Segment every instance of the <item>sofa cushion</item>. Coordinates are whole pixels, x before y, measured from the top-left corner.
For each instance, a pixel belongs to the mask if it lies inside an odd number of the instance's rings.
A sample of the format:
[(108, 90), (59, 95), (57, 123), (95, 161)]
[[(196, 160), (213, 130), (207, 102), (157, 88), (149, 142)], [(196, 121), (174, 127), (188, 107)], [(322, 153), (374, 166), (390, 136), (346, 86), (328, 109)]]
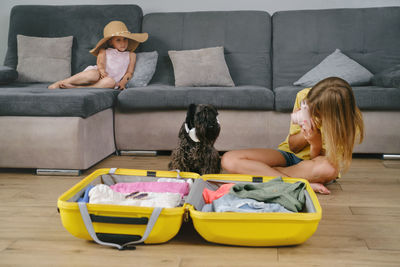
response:
[(347, 81), (351, 85), (361, 85), (368, 84), (372, 78), (373, 74), (356, 62), (342, 53), (339, 49), (337, 49), (322, 61), (316, 66), (305, 74), (298, 80), (293, 83), (293, 85), (300, 86), (308, 87), (313, 86), (320, 81), (326, 78), (334, 76), (339, 77)]
[(18, 66), (17, 64), (18, 77), (17, 81), (22, 82), (52, 82), (65, 79), (71, 76), (71, 51), (73, 39), (73, 36), (54, 38), (41, 38), (21, 35), (17, 35), (18, 57)]
[(0, 116), (51, 116), (74, 117), (79, 117), (86, 118), (96, 113), (114, 106), (119, 90), (105, 89), (62, 89), (50, 90), (46, 88), (49, 84), (25, 84), (15, 83), (10, 86), (4, 86), (0, 87)]
[(152, 83), (175, 85), (174, 76), (172, 65), (168, 54), (168, 50), (187, 50), (221, 46), (224, 46), (225, 59), (235, 85), (256, 85), (271, 88), (271, 59), (270, 55), (271, 41), (271, 23), (270, 15), (263, 11), (219, 11), (215, 12), (150, 13), (144, 16), (142, 31), (149, 33), (149, 40), (142, 44), (142, 51), (159, 51), (159, 62)]
[(282, 11), (274, 13), (272, 18), (273, 44), (273, 88), (290, 85), (305, 73), (314, 67), (337, 48), (374, 74), (400, 63), (400, 11), (400, 7), (380, 7), (378, 8), (332, 9), (322, 10), (310, 10)]
[(21, 35), (41, 37), (51, 37), (74, 36), (72, 51), (71, 73), (74, 74), (84, 70), (87, 65), (96, 65), (96, 57), (90, 54), (88, 51), (94, 48), (98, 41), (103, 38), (103, 30), (105, 25), (111, 21), (116, 20), (123, 21), (131, 32), (141, 32), (142, 10), (138, 5), (114, 5), (67, 5), (63, 6), (51, 5), (18, 5), (13, 7), (10, 14), (9, 32), (8, 39), (8, 47), (4, 65), (11, 67), (16, 69), (18, 61), (17, 52), (17, 34)]
[(381, 72), (376, 74), (372, 79), (372, 84), (377, 86), (388, 87), (400, 88), (400, 64), (398, 64)]
[[(358, 107), (362, 110), (400, 110), (400, 91), (396, 88), (386, 88), (374, 86), (360, 86), (362, 87), (353, 86), (353, 91), (356, 99), (356, 103)], [(279, 87), (274, 89), (275, 95), (275, 110), (282, 112), (287, 112), (292, 111), (297, 92), (303, 89), (305, 87), (293, 86), (288, 86), (284, 87)]]
[(6, 66), (0, 66), (0, 85), (2, 84), (6, 84), (12, 82), (16, 80), (18, 76), (18, 72), (14, 69)]
[(193, 50), (185, 50), (177, 51), (173, 50), (167, 51), (170, 57), (173, 65), (175, 81), (175, 86), (235, 86), (230, 75), (224, 56), (224, 48), (220, 46), (221, 47), (216, 47)]
[(221, 109), (268, 110), (273, 110), (274, 96), (272, 90), (258, 86), (219, 87), (177, 87), (165, 85), (159, 85), (155, 84), (140, 88), (129, 88), (121, 92), (118, 96), (118, 106), (121, 111), (144, 110), (163, 110), (186, 109), (192, 103), (204, 103), (211, 104)]

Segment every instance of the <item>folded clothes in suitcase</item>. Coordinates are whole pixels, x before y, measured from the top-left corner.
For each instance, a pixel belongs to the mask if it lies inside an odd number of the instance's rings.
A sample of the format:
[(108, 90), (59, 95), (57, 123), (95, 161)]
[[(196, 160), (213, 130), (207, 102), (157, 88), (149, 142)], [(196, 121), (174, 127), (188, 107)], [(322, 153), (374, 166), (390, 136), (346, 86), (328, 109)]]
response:
[[(94, 172), (60, 196), (58, 200), (58, 206), (63, 226), (74, 236), (121, 249), (140, 243), (150, 244), (167, 242), (177, 234), (183, 222), (190, 216), (196, 230), (205, 240), (216, 243), (245, 246), (277, 246), (301, 244), (307, 240), (317, 229), (322, 213), (317, 197), (306, 180), (297, 178), (282, 178), (285, 183), (305, 182), (306, 186), (304, 208), (299, 212), (292, 213), (274, 212), (261, 213), (217, 212), (201, 212), (205, 204), (202, 193), (205, 188), (216, 190), (221, 185), (227, 183), (266, 183), (275, 177), (256, 177), (249, 175), (221, 174), (203, 175), (187, 172), (121, 169), (111, 169), (100, 169)], [(150, 182), (162, 178), (194, 179), (194, 183), (182, 206), (171, 208), (129, 206), (103, 204), (92, 204), (84, 201), (88, 188), (100, 184), (113, 185), (118, 183), (135, 182)]]

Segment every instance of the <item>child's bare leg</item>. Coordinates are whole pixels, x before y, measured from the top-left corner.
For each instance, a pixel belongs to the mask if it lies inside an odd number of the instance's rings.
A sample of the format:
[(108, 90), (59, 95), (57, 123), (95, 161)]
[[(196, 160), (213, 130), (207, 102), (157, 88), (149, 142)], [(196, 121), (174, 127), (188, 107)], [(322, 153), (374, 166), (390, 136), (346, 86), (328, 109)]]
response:
[(338, 173), (337, 169), (334, 166), (333, 167), (325, 156), (320, 156), (310, 160), (305, 160), (295, 165), (287, 167), (276, 167), (277, 170), (284, 173), (288, 176), (293, 177), (305, 178), (310, 182), (318, 183), (322, 183), (324, 184), (330, 181), (335, 179), (337, 177)]
[(116, 83), (115, 80), (109, 77), (104, 77), (106, 78), (101, 79), (95, 83), (94, 84), (86, 85), (81, 85), (70, 87), (73, 88), (109, 88), (113, 89), (114, 88)]
[(100, 74), (99, 74), (98, 70), (92, 69), (94, 70), (89, 70), (78, 73), (66, 79), (58, 81), (48, 86), (49, 89), (64, 88), (75, 88), (80, 85), (92, 84), (97, 82), (100, 78)]
[(56, 89), (61, 88), (60, 85), (62, 81), (62, 80), (55, 82), (47, 87), (49, 88), (47, 89)]
[(329, 189), (324, 186), (323, 184), (319, 183), (310, 183), (310, 185), (314, 192), (315, 192), (322, 194), (326, 194), (324, 195), (330, 194), (330, 193)]
[(282, 154), (278, 151), (273, 149), (247, 149), (245, 150), (237, 150), (226, 152), (221, 159), (221, 163), (223, 168), (230, 173), (235, 173), (256, 175), (273, 176), (284, 176), (284, 174), (272, 167), (279, 166), (286, 166), (286, 161)]
[(64, 80), (62, 80), (60, 86), (63, 88), (73, 88), (82, 85), (93, 84), (99, 81), (100, 77), (100, 74), (98, 70), (92, 69), (93, 70), (89, 70), (78, 73)]
[(337, 178), (338, 174), (338, 170), (333, 166), (330, 163), (327, 158), (323, 156), (320, 156), (311, 160), (306, 160), (299, 163), (295, 165), (287, 167), (276, 167), (277, 171), (279, 171), (290, 177), (297, 177), (307, 179), (311, 183), (311, 187), (317, 192), (324, 194), (330, 194), (329, 190), (322, 185)]

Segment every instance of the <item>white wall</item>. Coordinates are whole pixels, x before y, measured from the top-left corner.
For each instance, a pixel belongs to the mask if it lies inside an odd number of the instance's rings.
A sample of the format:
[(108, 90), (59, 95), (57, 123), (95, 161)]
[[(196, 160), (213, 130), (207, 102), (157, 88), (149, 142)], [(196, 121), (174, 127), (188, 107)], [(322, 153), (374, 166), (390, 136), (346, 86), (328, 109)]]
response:
[(15, 5), (65, 5), (88, 4), (138, 4), (143, 10), (144, 14), (155, 12), (172, 12), (195, 11), (224, 10), (263, 10), (268, 12), (272, 15), (276, 11), (288, 10), (309, 9), (351, 8), (389, 6), (400, 6), (400, 0), (113, 0), (57, 0), (0, 0), (0, 66), (4, 61), (7, 47), (7, 43), (9, 22), (9, 15), (11, 8)]

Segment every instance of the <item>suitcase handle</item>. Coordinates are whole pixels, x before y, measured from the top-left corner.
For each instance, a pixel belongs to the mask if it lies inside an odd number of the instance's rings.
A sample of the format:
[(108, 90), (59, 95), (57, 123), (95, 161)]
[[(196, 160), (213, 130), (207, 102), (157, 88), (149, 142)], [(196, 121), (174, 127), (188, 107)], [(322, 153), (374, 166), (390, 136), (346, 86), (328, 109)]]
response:
[(89, 234), (95, 242), (101, 245), (109, 246), (118, 248), (119, 250), (123, 250), (127, 248), (132, 248), (130, 245), (141, 243), (145, 241), (149, 235), (153, 228), (162, 210), (163, 209), (159, 207), (155, 207), (148, 221), (147, 226), (143, 235), (141, 239), (139, 240), (129, 242), (122, 245), (121, 245), (114, 243), (104, 242), (98, 239), (93, 227), (92, 221), (88, 212), (87, 205), (87, 203), (83, 202), (78, 202), (79, 209), (84, 223), (87, 230)]
[(148, 222), (150, 220), (146, 217), (135, 218), (123, 217), (100, 216), (99, 215), (89, 214), (90, 218), (92, 222), (105, 223), (124, 224), (144, 225), (146, 225)]

